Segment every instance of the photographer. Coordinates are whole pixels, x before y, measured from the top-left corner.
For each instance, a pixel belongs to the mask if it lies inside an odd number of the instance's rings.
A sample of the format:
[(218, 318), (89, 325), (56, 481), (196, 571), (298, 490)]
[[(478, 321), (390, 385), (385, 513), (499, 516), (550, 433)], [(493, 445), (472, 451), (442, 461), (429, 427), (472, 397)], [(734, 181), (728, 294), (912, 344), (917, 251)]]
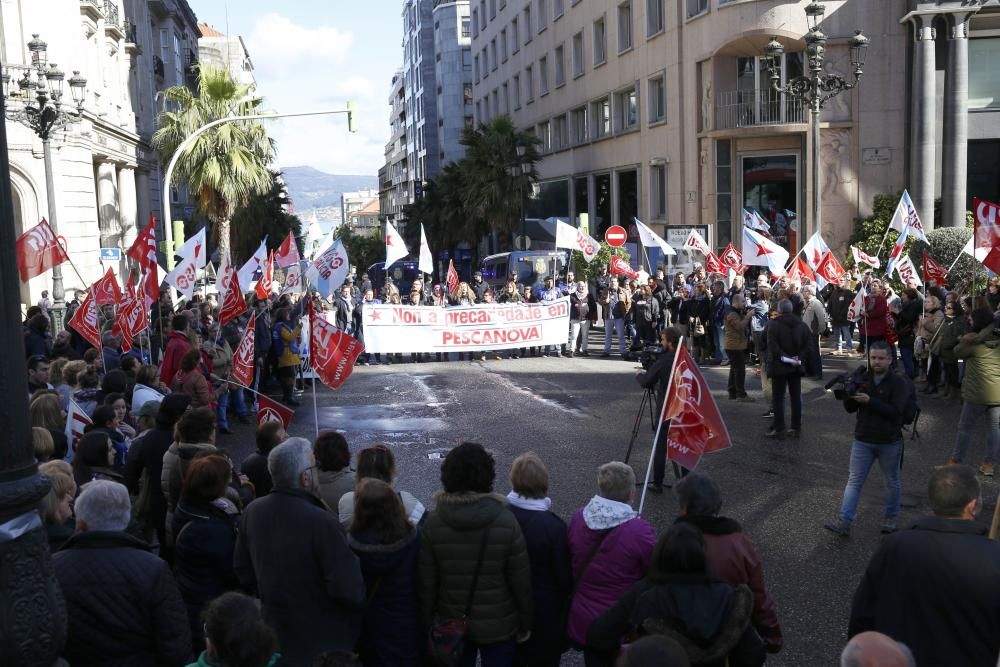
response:
[[(637, 371), (636, 381), (646, 390), (655, 388), (655, 413), (657, 420), (661, 414), (668, 387), (676, 349), (682, 335), (681, 329), (674, 325), (663, 330), (660, 335), (660, 342), (664, 350), (654, 362), (646, 369)], [(665, 448), (668, 429), (665, 424), (660, 430), (660, 437), (655, 444), (653, 477), (649, 490), (655, 493), (662, 493), (665, 472), (666, 456)], [(675, 472), (680, 476), (679, 471), (676, 467)]]
[(828, 523), (824, 527), (842, 537), (849, 537), (864, 483), (874, 463), (877, 459), (886, 481), (886, 494), (884, 516), (881, 532), (887, 534), (896, 532), (896, 517), (899, 513), (901, 491), (900, 468), (903, 446), (902, 425), (909, 390), (902, 377), (891, 372), (892, 354), (887, 342), (876, 341), (869, 346), (869, 369), (860, 368), (849, 379), (844, 390), (836, 392), (837, 397), (843, 399), (846, 411), (857, 413), (855, 436), (851, 451), (849, 475), (837, 523)]

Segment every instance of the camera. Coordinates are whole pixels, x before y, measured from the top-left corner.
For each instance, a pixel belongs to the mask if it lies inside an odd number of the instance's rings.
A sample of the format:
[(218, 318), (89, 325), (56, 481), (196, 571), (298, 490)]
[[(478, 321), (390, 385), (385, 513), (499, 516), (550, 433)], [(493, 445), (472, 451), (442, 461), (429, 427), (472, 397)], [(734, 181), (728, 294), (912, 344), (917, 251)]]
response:
[(664, 352), (664, 348), (659, 345), (646, 345), (635, 353), (635, 357), (640, 363), (644, 370), (648, 370)]
[(828, 391), (833, 390), (834, 397), (838, 400), (843, 401), (854, 395), (861, 393), (868, 393), (869, 389), (867, 371), (866, 367), (861, 367), (852, 373), (848, 374), (847, 373), (836, 376), (823, 387)]

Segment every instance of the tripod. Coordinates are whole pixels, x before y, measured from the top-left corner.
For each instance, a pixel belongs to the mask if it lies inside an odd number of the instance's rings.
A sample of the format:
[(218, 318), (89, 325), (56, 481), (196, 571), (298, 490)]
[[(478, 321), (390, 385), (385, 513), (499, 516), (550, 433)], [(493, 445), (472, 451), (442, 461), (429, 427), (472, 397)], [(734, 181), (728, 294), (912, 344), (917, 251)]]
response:
[(628, 463), (635, 442), (638, 436), (644, 411), (648, 407), (649, 421), (651, 429), (655, 431), (655, 424), (654, 409), (655, 401), (654, 390), (650, 388), (645, 390), (638, 409), (632, 428), (631, 435), (623, 462)]

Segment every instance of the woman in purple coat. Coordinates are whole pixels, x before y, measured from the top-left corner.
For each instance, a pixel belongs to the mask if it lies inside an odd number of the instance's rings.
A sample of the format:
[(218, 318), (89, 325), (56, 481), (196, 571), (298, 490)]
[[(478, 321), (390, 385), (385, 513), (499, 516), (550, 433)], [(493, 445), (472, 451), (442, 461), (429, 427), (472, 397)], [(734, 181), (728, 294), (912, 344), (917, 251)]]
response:
[(638, 581), (644, 577), (648, 569), (656, 541), (655, 530), (631, 506), (636, 488), (635, 474), (631, 467), (621, 462), (611, 462), (598, 467), (598, 493), (585, 506), (574, 513), (569, 525), (569, 542), (575, 590), (571, 603), (568, 626), (568, 638), (577, 646), (583, 645), (590, 624), (608, 609)]

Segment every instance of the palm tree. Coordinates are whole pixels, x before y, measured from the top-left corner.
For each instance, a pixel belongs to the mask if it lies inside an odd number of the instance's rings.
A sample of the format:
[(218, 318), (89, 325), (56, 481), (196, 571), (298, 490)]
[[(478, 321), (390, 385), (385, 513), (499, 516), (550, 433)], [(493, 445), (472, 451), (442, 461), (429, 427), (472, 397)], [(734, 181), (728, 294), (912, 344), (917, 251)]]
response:
[(489, 231), (495, 234), (513, 231), (520, 222), (522, 195), (538, 177), (535, 165), (540, 158), (536, 146), (540, 142), (532, 133), (518, 130), (509, 116), (499, 116), (487, 124), (481, 124), (475, 129), (466, 129), (461, 143), (467, 148), (461, 167), (465, 184), (463, 200), (465, 210), (470, 216), (483, 222)]
[[(185, 181), (197, 195), (200, 209), (209, 219), (213, 226), (212, 232), (223, 255), (230, 251), (230, 224), (236, 209), (245, 205), (251, 196), (266, 194), (273, 185), (273, 176), (268, 167), (275, 157), (274, 143), (267, 135), (261, 123), (254, 121), (240, 121), (219, 125), (199, 136), (178, 160), (173, 176), (175, 182)], [(158, 116), (158, 127), (151, 140), (165, 165), (183, 141), (197, 129), (212, 121), (231, 116), (261, 114), (262, 99), (254, 95), (252, 86), (236, 83), (227, 70), (199, 66), (198, 96), (185, 86), (171, 87), (162, 93), (166, 109)]]

